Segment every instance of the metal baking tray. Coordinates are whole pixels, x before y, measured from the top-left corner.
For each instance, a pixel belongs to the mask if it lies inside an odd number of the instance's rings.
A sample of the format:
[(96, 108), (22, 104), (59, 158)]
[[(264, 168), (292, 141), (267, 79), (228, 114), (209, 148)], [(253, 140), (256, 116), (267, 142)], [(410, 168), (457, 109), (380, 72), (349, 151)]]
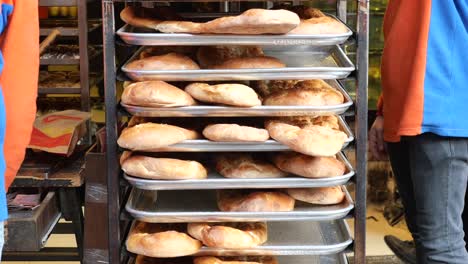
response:
[(218, 210), (217, 203), (217, 196), (215, 190), (190, 190), (156, 191), (142, 190), (135, 188), (131, 191), (130, 197), (126, 205), (126, 210), (136, 219), (145, 222), (161, 223), (194, 222), (211, 222), (230, 221), (237, 222), (244, 221), (248, 222), (257, 221), (293, 221), (308, 220), (321, 221), (345, 218), (354, 207), (354, 204), (351, 197), (345, 187), (342, 187), (346, 194), (346, 199), (341, 203), (336, 205), (324, 206), (314, 205), (298, 201), (296, 201), (296, 205), (294, 210), (289, 212), (223, 212)]
[(339, 79), (346, 78), (355, 68), (353, 64), (343, 51), (339, 45), (333, 46), (267, 46), (263, 47), (265, 55), (274, 57), (285, 63), (287, 67), (283, 68), (259, 69), (214, 69), (186, 70), (132, 70), (127, 68), (128, 63), (138, 58), (142, 49), (139, 49), (122, 68), (126, 75), (133, 80), (154, 80), (177, 81), (214, 81), (243, 80), (274, 80), (319, 79)]
[(328, 178), (311, 179), (292, 175), (291, 177), (259, 179), (240, 179), (226, 178), (215, 172), (209, 173), (207, 179), (197, 180), (158, 180), (144, 179), (124, 174), (124, 178), (133, 186), (139, 189), (146, 190), (190, 190), (213, 189), (229, 189), (252, 188), (295, 188), (318, 187), (343, 185), (347, 183), (351, 177), (353, 177), (355, 173), (351, 165), (342, 152), (340, 153), (336, 157), (345, 163), (347, 170), (346, 174), (341, 176)]
[(133, 45), (151, 45), (155, 46), (170, 45), (187, 45), (191, 46), (206, 45), (289, 45), (330, 45), (343, 44), (353, 34), (351, 30), (345, 33), (335, 34), (295, 35), (233, 35), (199, 34), (182, 34), (160, 33), (150, 29), (148, 30), (134, 27), (129, 25), (125, 25), (116, 32), (124, 42)]
[[(268, 222), (268, 239), (266, 243), (257, 247), (245, 249), (231, 249), (213, 248), (204, 246), (198, 252), (193, 255), (198, 256), (251, 256), (262, 255), (285, 256), (281, 258), (288, 256), (292, 256), (331, 255), (341, 253), (353, 242), (351, 237), (349, 228), (345, 220), (333, 220), (335, 221), (313, 222), (306, 221), (292, 222)], [(284, 262), (279, 259), (279, 263), (298, 264), (297, 262)]]
[[(274, 140), (268, 140), (264, 142), (217, 142), (204, 139), (198, 139), (194, 140), (185, 140), (180, 143), (149, 151), (147, 152), (257, 152), (280, 151), (292, 151), (289, 147)], [(343, 145), (343, 149), (347, 147), (354, 139), (354, 135), (349, 127), (341, 116), (338, 116), (339, 122), (342, 131), (348, 135), (348, 137)]]
[[(348, 261), (344, 253), (338, 253), (340, 254), (320, 255), (296, 256), (292, 255), (288, 256), (277, 256), (276, 258), (279, 264), (348, 264)], [(134, 264), (136, 259), (131, 258), (127, 263), (130, 264)], [(186, 263), (192, 263), (191, 257), (186, 257), (187, 261)], [(181, 262), (184, 263), (186, 262)]]
[(165, 107), (159, 108), (135, 106), (131, 105), (121, 104), (129, 113), (135, 116), (150, 117), (184, 117), (207, 116), (223, 116), (227, 117), (238, 116), (288, 116), (311, 115), (329, 115), (333, 114), (338, 115), (342, 114), (347, 111), (349, 107), (353, 104), (353, 101), (346, 91), (337, 80), (326, 80), (330, 85), (341, 92), (344, 96), (345, 102), (342, 104), (330, 106), (267, 106), (245, 107), (216, 106), (210, 105), (204, 105), (181, 107)]

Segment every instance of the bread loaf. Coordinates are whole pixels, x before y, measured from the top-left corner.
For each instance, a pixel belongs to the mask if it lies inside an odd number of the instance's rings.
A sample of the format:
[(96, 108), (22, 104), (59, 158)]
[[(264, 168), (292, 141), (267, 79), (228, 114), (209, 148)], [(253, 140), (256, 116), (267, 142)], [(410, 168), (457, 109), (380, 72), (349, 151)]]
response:
[(147, 123), (143, 123), (124, 129), (121, 134), (117, 142), (119, 146), (126, 149), (142, 151), (149, 151), (175, 144), (185, 140), (194, 139), (198, 138), (198, 134), (194, 131), (189, 130), (175, 126), (163, 124)]
[(347, 138), (347, 135), (341, 131), (316, 125), (312, 125), (302, 128), (279, 121), (266, 121), (266, 127), (270, 134), (270, 136), (279, 142), (289, 147), (294, 151), (313, 156), (332, 156), (337, 154), (342, 148)]
[(251, 256), (247, 257), (196, 257), (194, 260), (193, 264), (278, 264), (278, 263), (275, 257), (265, 256), (266, 257), (260, 256)]
[(345, 199), (345, 195), (340, 186), (333, 187), (308, 188), (296, 189), (288, 189), (287, 191), (290, 196), (297, 200), (313, 204), (324, 205), (332, 205), (341, 203)]
[(269, 139), (269, 135), (267, 130), (263, 129), (253, 128), (255, 127), (242, 126), (235, 124), (215, 124), (209, 125), (203, 130), (203, 135), (210, 140), (214, 141), (227, 142), (263, 142)]
[(153, 16), (154, 15), (153, 10), (152, 10), (145, 8), (138, 8), (130, 6), (127, 6), (122, 10), (120, 14), (120, 18), (126, 23), (133, 26), (137, 27), (150, 28), (154, 28), (162, 21)]
[(174, 21), (165, 21), (156, 25), (155, 28), (161, 32), (168, 33), (219, 34), (239, 34), (243, 35), (274, 34), (284, 34), (290, 31), (299, 25), (300, 21), (298, 16), (292, 12), (285, 10), (250, 9), (237, 16), (230, 16), (218, 18), (205, 23), (201, 23)]
[(198, 49), (197, 54), (197, 60), (199, 64), (202, 68), (211, 68), (224, 62), (230, 59), (237, 58), (254, 57), (263, 56), (263, 51), (260, 47), (256, 46), (203, 46)]
[(260, 56), (258, 57), (252, 57), (238, 58), (230, 59), (220, 64), (213, 67), (213, 69), (255, 69), (260, 68), (264, 69), (269, 68), (282, 68), (287, 66), (284, 63), (277, 59), (272, 57), (264, 56)]
[(301, 154), (297, 153), (286, 153), (282, 154), (279, 154), (274, 157), (274, 161), (276, 166), (283, 171), (297, 175), (309, 178), (324, 178), (341, 176), (345, 173), (346, 169), (345, 165), (340, 161), (334, 157), (314, 157)]
[(298, 82), (292, 89), (286, 89), (273, 93), (264, 99), (264, 105), (290, 105), (313, 106), (322, 106), (343, 104), (344, 100), (344, 97), (342, 93), (335, 89), (325, 82), (321, 80), (310, 80)]
[(255, 247), (267, 242), (267, 227), (266, 223), (258, 222), (246, 223), (242, 223), (188, 223), (188, 233), (193, 237), (202, 242), (205, 246), (216, 248), (231, 249), (242, 249)]
[(150, 257), (167, 258), (177, 257), (191, 255), (198, 252), (202, 246), (201, 242), (192, 238), (186, 234), (186, 224), (152, 224), (140, 222), (137, 222), (127, 238), (126, 245), (128, 251), (137, 254)]
[(142, 82), (138, 82), (131, 84), (124, 89), (121, 99), (123, 104), (150, 107), (175, 107), (195, 105), (196, 103), (194, 99), (189, 94), (174, 86), (162, 81), (146, 81)]
[(299, 26), (294, 29), (287, 34), (291, 35), (315, 35), (338, 34), (343, 34), (349, 32), (349, 29), (345, 25), (331, 17), (323, 16), (325, 17), (314, 18), (303, 20), (301, 20)]
[(255, 159), (250, 155), (246, 154), (239, 154), (237, 155), (223, 155), (218, 158), (216, 164), (216, 170), (223, 176), (227, 178), (274, 178), (283, 177), (287, 176), (287, 173), (283, 172), (270, 163), (261, 160)]
[(262, 104), (258, 96), (253, 89), (245, 85), (241, 84), (223, 84), (211, 85), (204, 83), (192, 83), (185, 88), (185, 91), (198, 100), (204, 102), (246, 107), (258, 106)]
[(190, 70), (197, 70), (201, 68), (191, 59), (187, 56), (175, 53), (168, 53), (168, 54), (157, 56), (153, 56), (133, 61), (127, 64), (126, 68), (129, 70)]
[(218, 206), (221, 211), (232, 212), (265, 212), (288, 211), (293, 211), (295, 200), (286, 194), (281, 192), (273, 191), (259, 191), (237, 190), (222, 190), (218, 192)]
[(166, 158), (156, 158), (138, 155), (136, 156), (132, 156), (128, 158), (123, 162), (122, 169), (125, 173), (132, 176), (150, 179), (165, 180), (201, 179), (207, 178), (207, 171), (200, 162)]

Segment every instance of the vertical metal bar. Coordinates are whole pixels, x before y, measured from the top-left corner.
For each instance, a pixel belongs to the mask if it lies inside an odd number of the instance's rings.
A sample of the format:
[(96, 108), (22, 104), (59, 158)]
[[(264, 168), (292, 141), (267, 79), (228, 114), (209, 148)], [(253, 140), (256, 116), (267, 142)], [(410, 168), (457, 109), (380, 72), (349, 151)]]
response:
[(90, 93), (89, 80), (89, 68), (88, 45), (88, 34), (87, 11), (87, 1), (77, 1), (78, 17), (79, 43), (80, 69), (80, 76), (81, 98), (81, 107), (82, 111), (89, 111), (90, 105), (90, 101), (89, 97)]
[(356, 138), (357, 141), (356, 146), (356, 195), (355, 218), (355, 226), (354, 263), (364, 264), (366, 260), (365, 258), (366, 254), (365, 250), (366, 238), (366, 203), (367, 171), (367, 152), (368, 112), (368, 58), (369, 36), (369, 0), (358, 0), (357, 11), (357, 80), (356, 103), (357, 107)]
[(348, 1), (346, 0), (337, 0), (337, 14), (338, 18), (344, 22), (345, 24), (347, 21), (347, 7)]
[(109, 255), (109, 263), (120, 263), (120, 250), (121, 242), (119, 220), (120, 203), (119, 200), (119, 179), (118, 175), (119, 169), (119, 165), (117, 157), (117, 147), (116, 142), (118, 134), (116, 87), (116, 70), (115, 47), (115, 28), (114, 5), (112, 0), (102, 0), (103, 26), (104, 83), (105, 98), (106, 112), (105, 110), (106, 124), (106, 157), (108, 192), (108, 197), (107, 201), (108, 205)]

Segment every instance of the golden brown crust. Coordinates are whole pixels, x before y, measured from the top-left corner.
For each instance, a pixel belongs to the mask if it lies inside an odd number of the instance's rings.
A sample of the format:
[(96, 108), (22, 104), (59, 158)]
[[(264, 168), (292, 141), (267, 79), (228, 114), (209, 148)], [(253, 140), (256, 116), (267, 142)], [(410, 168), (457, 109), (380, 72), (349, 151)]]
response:
[(171, 125), (150, 123), (143, 123), (124, 129), (121, 134), (117, 142), (119, 146), (126, 149), (144, 151), (153, 150), (175, 144), (185, 140), (194, 139), (198, 138), (198, 134), (194, 131)]
[(345, 165), (339, 160), (334, 157), (314, 157), (301, 154), (297, 153), (285, 153), (283, 154), (279, 154), (274, 157), (274, 161), (276, 166), (283, 171), (291, 173), (297, 175), (309, 178), (324, 178), (341, 176), (345, 173), (346, 169)]
[(322, 106), (343, 104), (344, 100), (344, 97), (342, 93), (335, 89), (325, 82), (321, 80), (310, 80), (298, 82), (293, 86), (295, 88), (279, 90), (267, 96), (262, 104), (269, 105), (297, 105)]
[(153, 224), (138, 222), (131, 231), (126, 242), (127, 250), (133, 253), (145, 256), (152, 257), (170, 258), (191, 255), (197, 253), (201, 247), (201, 242), (192, 238), (186, 234), (186, 224)]
[(300, 25), (287, 34), (294, 35), (312, 35), (341, 34), (349, 32), (349, 29), (342, 23), (331, 17), (326, 16), (320, 17), (301, 20)]
[(197, 257), (195, 258), (193, 263), (196, 264), (278, 264), (278, 263), (275, 257), (265, 256), (250, 256), (248, 257)]
[(255, 159), (250, 155), (246, 154), (239, 154), (237, 155), (224, 155), (218, 158), (216, 165), (216, 170), (223, 176), (227, 178), (273, 178), (284, 177), (288, 175), (285, 173), (280, 170), (273, 165), (267, 162), (261, 160)]
[(133, 61), (127, 64), (127, 69), (132, 70), (197, 70), (201, 68), (191, 59), (187, 56), (175, 53), (169, 53), (164, 55), (154, 56), (149, 57)]
[(299, 17), (295, 13), (285, 10), (250, 9), (237, 16), (228, 16), (215, 19), (205, 23), (201, 23), (174, 21), (165, 21), (158, 24), (154, 27), (159, 31), (167, 33), (190, 33), (197, 34), (201, 33), (206, 34), (244, 34), (248, 35), (269, 34), (284, 34), (290, 31), (299, 25), (300, 21)]
[(243, 223), (188, 223), (188, 233), (193, 237), (201, 241), (206, 246), (215, 248), (234, 249), (240, 249), (256, 247), (266, 242), (267, 240), (267, 227), (266, 223), (260, 222), (254, 222), (250, 223), (247, 222)]
[(337, 154), (342, 148), (347, 138), (347, 135), (341, 131), (317, 125), (308, 125), (303, 128), (296, 125), (291, 125), (286, 122), (277, 120), (271, 120), (266, 122), (266, 128), (269, 132), (271, 137), (281, 143), (288, 146), (293, 150), (307, 155), (316, 156), (332, 156)]
[(294, 202), (296, 201), (286, 194), (281, 192), (267, 191), (257, 191), (235, 190), (222, 190), (218, 192), (218, 206), (221, 211), (232, 212), (264, 212), (287, 211), (292, 211), (294, 208)]
[(260, 57), (237, 58), (233, 58), (213, 67), (213, 69), (247, 69), (268, 68), (282, 68), (287, 66), (284, 63), (277, 59), (272, 57), (264, 56), (258, 56)]
[(121, 99), (124, 104), (149, 107), (171, 107), (190, 106), (196, 104), (195, 100), (187, 93), (181, 89), (162, 81), (146, 81), (142, 82), (138, 82), (131, 84), (124, 89)]
[(223, 84), (211, 85), (204, 83), (192, 83), (185, 88), (185, 91), (198, 100), (203, 102), (224, 104), (227, 105), (248, 107), (257, 106), (261, 105), (261, 102), (257, 95), (253, 89), (245, 85), (241, 84)]
[(145, 8), (138, 8), (130, 6), (127, 6), (122, 10), (120, 14), (120, 18), (126, 23), (133, 26), (138, 27), (150, 28), (154, 28), (162, 21), (152, 16), (153, 15), (152, 10)]
[(288, 189), (287, 191), (290, 196), (297, 200), (313, 204), (326, 205), (332, 205), (341, 203), (345, 199), (345, 195), (340, 186), (333, 187), (308, 188), (296, 189)]
[(260, 47), (256, 46), (203, 46), (198, 49), (197, 54), (197, 60), (199, 64), (202, 68), (211, 68), (224, 62), (230, 59), (236, 58), (251, 57), (257, 57), (263, 55), (263, 51)]
[(207, 171), (200, 162), (166, 158), (156, 158), (137, 155), (139, 156), (131, 156), (124, 161), (122, 165), (122, 170), (127, 174), (132, 176), (150, 179), (165, 180), (201, 179), (207, 178)]
[(214, 141), (227, 142), (263, 142), (269, 139), (269, 135), (267, 130), (253, 127), (246, 126), (242, 126), (235, 124), (213, 124), (207, 126), (203, 131), (203, 135), (210, 140)]

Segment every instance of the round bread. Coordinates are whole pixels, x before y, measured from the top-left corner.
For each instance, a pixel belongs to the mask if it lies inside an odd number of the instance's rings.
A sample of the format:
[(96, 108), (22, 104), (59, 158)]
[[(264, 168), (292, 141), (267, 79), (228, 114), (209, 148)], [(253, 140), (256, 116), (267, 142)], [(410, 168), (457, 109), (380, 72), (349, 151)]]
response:
[(259, 57), (237, 58), (230, 59), (220, 64), (213, 67), (213, 69), (254, 69), (261, 68), (259, 69), (274, 68), (282, 68), (287, 66), (284, 63), (277, 59), (272, 57), (264, 56), (257, 56)]
[(279, 154), (274, 157), (274, 162), (277, 167), (283, 171), (291, 173), (297, 175), (309, 178), (326, 178), (340, 176), (344, 174), (346, 170), (346, 166), (339, 160), (334, 157), (314, 157), (301, 154), (297, 153), (286, 153), (284, 154)]
[(122, 170), (127, 174), (132, 176), (150, 179), (165, 180), (204, 179), (207, 177), (207, 171), (200, 162), (166, 158), (158, 158), (143, 156), (131, 156), (124, 161), (122, 165)]
[(193, 264), (278, 264), (278, 263), (275, 257), (265, 256), (256, 256), (228, 257), (213, 257), (207, 256), (209, 257), (198, 257), (194, 258)]
[(124, 129), (121, 134), (117, 142), (119, 146), (126, 149), (144, 151), (153, 150), (175, 144), (185, 140), (195, 139), (199, 136), (196, 132), (175, 126), (163, 124), (147, 123), (143, 123)]
[(210, 140), (214, 141), (227, 142), (263, 142), (269, 139), (269, 135), (267, 130), (263, 129), (253, 128), (255, 127), (242, 126), (235, 124), (215, 124), (209, 125), (203, 130), (203, 135)]
[(258, 222), (254, 222), (250, 223), (247, 222), (243, 223), (188, 223), (188, 233), (196, 239), (201, 241), (206, 246), (215, 248), (234, 249), (242, 249), (255, 247), (267, 242), (267, 227), (266, 223)]
[(188, 257), (176, 258), (153, 258), (140, 255), (138, 255), (136, 259), (134, 264), (192, 264), (194, 263), (192, 259), (193, 258)]
[(287, 191), (290, 196), (297, 200), (302, 201), (308, 203), (322, 205), (332, 205), (341, 203), (345, 199), (345, 195), (340, 186), (336, 186), (334, 187), (307, 188), (295, 189), (288, 189)]
[(322, 80), (311, 80), (299, 82), (293, 87), (295, 88), (281, 90), (266, 97), (263, 103), (265, 105), (290, 105), (313, 106), (322, 106), (343, 104), (344, 100), (344, 97), (342, 93), (332, 87)]
[(289, 211), (293, 211), (295, 200), (286, 194), (281, 192), (267, 191), (257, 191), (233, 190), (222, 190), (218, 192), (218, 206), (221, 211), (232, 212), (266, 212)]
[(341, 150), (347, 138), (347, 135), (341, 131), (316, 125), (310, 125), (304, 128), (302, 128), (279, 121), (268, 121), (265, 126), (269, 132), (270, 136), (279, 142), (289, 147), (294, 151), (313, 156), (334, 156)]
[(150, 107), (175, 107), (195, 105), (196, 103), (194, 99), (189, 94), (178, 88), (163, 81), (146, 81), (142, 82), (138, 82), (131, 84), (124, 89), (121, 99), (123, 104)]
[(135, 70), (133, 71), (140, 70), (197, 70), (201, 68), (191, 59), (187, 56), (176, 53), (169, 53), (164, 55), (154, 56), (149, 57), (133, 61), (127, 64), (126, 68), (130, 70)]
[(185, 233), (185, 225), (179, 224), (153, 224), (138, 222), (132, 230), (127, 238), (126, 245), (128, 251), (133, 253), (150, 257), (167, 258), (177, 257), (191, 255), (197, 253), (200, 249), (202, 245), (200, 241), (194, 239)]
[(263, 52), (261, 48), (257, 46), (203, 46), (198, 49), (197, 54), (197, 60), (199, 64), (202, 68), (210, 68), (214, 66), (222, 63), (227, 60), (235, 58), (248, 57), (253, 57), (262, 56)]
[(251, 88), (245, 85), (241, 84), (225, 84), (211, 85), (204, 83), (192, 83), (185, 88), (185, 91), (196, 99), (203, 102), (245, 107), (250, 107), (257, 106), (261, 105), (261, 101), (255, 91)]
[(267, 162), (259, 160), (254, 160), (251, 155), (245, 154), (240, 154), (238, 155), (224, 155), (217, 159), (216, 170), (223, 176), (227, 178), (275, 178), (284, 177), (288, 175), (277, 168), (273, 165)]

